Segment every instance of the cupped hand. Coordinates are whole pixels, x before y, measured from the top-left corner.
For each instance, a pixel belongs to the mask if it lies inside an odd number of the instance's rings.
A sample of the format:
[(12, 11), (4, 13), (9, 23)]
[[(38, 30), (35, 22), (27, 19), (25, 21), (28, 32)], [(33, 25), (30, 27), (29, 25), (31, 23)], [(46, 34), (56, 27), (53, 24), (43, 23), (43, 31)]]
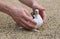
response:
[(46, 17), (45, 8), (41, 6), (36, 3), (36, 4), (33, 5), (33, 10), (38, 9), (40, 14), (42, 18), (44, 23), (46, 22)]
[(11, 10), (11, 16), (17, 24), (18, 24), (25, 28), (30, 30), (31, 29), (35, 29), (36, 27), (35, 28), (36, 24), (36, 23), (33, 19), (30, 13), (25, 9), (13, 8), (15, 9)]

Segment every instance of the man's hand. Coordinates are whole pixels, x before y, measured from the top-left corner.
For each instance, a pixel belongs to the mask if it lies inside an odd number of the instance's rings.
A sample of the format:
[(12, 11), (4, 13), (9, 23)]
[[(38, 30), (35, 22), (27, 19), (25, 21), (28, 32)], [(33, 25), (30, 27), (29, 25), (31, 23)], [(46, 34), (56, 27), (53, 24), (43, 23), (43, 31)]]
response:
[(45, 9), (41, 6), (34, 0), (18, 0), (20, 1), (24, 4), (28, 6), (34, 10), (37, 9), (39, 9), (40, 13), (41, 16), (45, 24), (46, 20), (46, 16)]
[(46, 17), (45, 8), (39, 5), (33, 5), (34, 8), (31, 9), (34, 9), (32, 10), (39, 9), (39, 11), (44, 23), (46, 22)]
[[(4, 12), (9, 15), (14, 19), (17, 24), (19, 24), (23, 27), (27, 29), (35, 29), (36, 23), (31, 16), (27, 10), (23, 9), (20, 8), (20, 9), (11, 5), (9, 5), (2, 1), (0, 1), (0, 11)], [(34, 10), (37, 8), (39, 9), (40, 13), (41, 16), (45, 23), (46, 18), (45, 9), (38, 5), (36, 1), (35, 3), (35, 0), (20, 0), (20, 1), (28, 6)]]
[[(23, 9), (16, 8), (12, 10), (11, 11), (10, 13), (12, 14), (10, 14), (12, 18), (13, 18), (16, 23), (27, 29), (35, 29), (36, 24), (32, 17), (27, 10)], [(13, 6), (13, 8), (14, 8), (14, 7)]]
[(15, 7), (16, 6), (9, 5), (2, 1), (0, 1), (0, 11), (1, 11), (9, 15), (13, 18), (16, 23), (27, 29), (35, 29), (36, 24), (31, 15), (30, 13), (29, 15), (29, 12), (27, 10)]

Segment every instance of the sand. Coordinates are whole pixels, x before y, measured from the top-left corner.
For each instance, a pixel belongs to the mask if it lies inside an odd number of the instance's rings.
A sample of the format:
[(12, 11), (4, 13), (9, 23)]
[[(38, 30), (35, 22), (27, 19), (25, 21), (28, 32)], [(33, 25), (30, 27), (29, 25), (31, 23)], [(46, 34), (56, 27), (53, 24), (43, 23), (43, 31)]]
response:
[[(15, 26), (17, 26), (13, 19), (9, 16), (8, 15), (1, 12), (0, 13), (0, 39), (60, 39), (60, 0), (37, 0), (37, 2), (41, 5), (46, 8), (46, 12), (47, 22), (45, 24), (44, 23), (42, 27), (40, 27), (39, 31), (41, 32), (36, 32), (28, 31), (23, 29), (19, 29)], [(22, 4), (15, 0), (2, 0), (5, 2), (9, 4), (11, 4), (20, 8), (22, 7), (27, 8), (27, 11), (28, 9), (30, 13), (31, 11), (32, 10), (28, 7)]]

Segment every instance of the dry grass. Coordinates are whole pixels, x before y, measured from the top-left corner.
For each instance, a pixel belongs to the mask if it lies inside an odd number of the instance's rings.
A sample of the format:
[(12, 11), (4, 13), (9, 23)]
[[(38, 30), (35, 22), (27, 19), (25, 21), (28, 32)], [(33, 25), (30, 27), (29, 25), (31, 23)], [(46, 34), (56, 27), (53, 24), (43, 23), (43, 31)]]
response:
[[(60, 39), (60, 0), (37, 0), (39, 4), (44, 6), (46, 9), (47, 19), (47, 23), (43, 25), (40, 29), (40, 30), (39, 34), (38, 32), (34, 32), (28, 31), (21, 29), (21, 30), (16, 28), (17, 25), (15, 23), (11, 17), (1, 12), (0, 13), (0, 39)], [(10, 4), (14, 5), (18, 7), (22, 7), (27, 8), (30, 12), (31, 10), (20, 3), (18, 1), (14, 0), (15, 1), (11, 0), (3, 0), (6, 2), (9, 4)]]

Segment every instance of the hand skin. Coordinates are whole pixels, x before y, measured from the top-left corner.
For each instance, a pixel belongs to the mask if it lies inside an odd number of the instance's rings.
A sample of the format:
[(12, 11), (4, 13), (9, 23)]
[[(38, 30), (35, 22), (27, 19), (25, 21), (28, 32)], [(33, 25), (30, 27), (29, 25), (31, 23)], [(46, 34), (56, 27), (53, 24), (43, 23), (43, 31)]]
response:
[(26, 9), (18, 8), (14, 6), (10, 5), (7, 4), (2, 1), (0, 1), (0, 11), (1, 11), (9, 15), (13, 18), (15, 22), (25, 28), (30, 30), (31, 29), (35, 29), (36, 23), (33, 19), (32, 17)]
[[(14, 7), (16, 6), (9, 5), (4, 2), (0, 0), (0, 11), (4, 12), (12, 17), (16, 23), (27, 29), (32, 30), (30, 29), (35, 29), (36, 27), (35, 28), (36, 24), (36, 23), (33, 19), (31, 15), (32, 14), (28, 14), (30, 13), (25, 9), (21, 8)], [(21, 2), (33, 9), (33, 10), (38, 9), (39, 9), (41, 17), (43, 18), (43, 19), (45, 23), (46, 18), (45, 9), (39, 5), (38, 4), (35, 0), (18, 0)]]
[(41, 17), (42, 17), (44, 24), (46, 21), (46, 17), (45, 8), (41, 6), (34, 0), (19, 0), (19, 1), (28, 6), (31, 8), (33, 9), (31, 10), (39, 9)]

